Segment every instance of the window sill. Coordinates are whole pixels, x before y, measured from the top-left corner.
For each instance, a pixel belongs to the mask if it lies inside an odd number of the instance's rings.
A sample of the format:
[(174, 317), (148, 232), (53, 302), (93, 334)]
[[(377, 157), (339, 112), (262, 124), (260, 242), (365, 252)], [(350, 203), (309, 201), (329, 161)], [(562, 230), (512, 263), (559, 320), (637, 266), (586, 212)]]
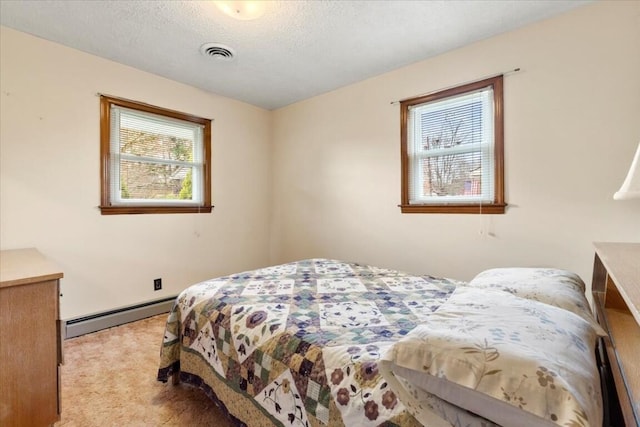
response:
[(450, 204), (448, 205), (399, 205), (402, 213), (437, 213), (460, 214), (505, 214), (507, 204), (489, 204), (485, 205), (469, 204)]
[(140, 214), (167, 214), (190, 213), (211, 213), (213, 206), (187, 206), (189, 207), (181, 206), (99, 206), (102, 215)]

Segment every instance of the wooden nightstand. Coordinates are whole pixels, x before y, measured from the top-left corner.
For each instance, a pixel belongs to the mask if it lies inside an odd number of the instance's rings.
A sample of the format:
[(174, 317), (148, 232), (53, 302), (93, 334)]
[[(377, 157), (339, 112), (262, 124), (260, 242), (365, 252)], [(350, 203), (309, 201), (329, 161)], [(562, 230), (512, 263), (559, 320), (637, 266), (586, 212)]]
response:
[(59, 314), (59, 280), (64, 275), (57, 266), (48, 260), (35, 249), (22, 249), (0, 251), (0, 426), (50, 426), (60, 419), (59, 366), (62, 361), (62, 341)]
[[(640, 243), (595, 243), (596, 252), (595, 257), (592, 287), (595, 310), (598, 320), (609, 334), (601, 343), (606, 351), (604, 371), (606, 372), (605, 377), (613, 378), (611, 393), (618, 396), (610, 396), (612, 425), (640, 426)], [(619, 405), (617, 409), (616, 399)]]

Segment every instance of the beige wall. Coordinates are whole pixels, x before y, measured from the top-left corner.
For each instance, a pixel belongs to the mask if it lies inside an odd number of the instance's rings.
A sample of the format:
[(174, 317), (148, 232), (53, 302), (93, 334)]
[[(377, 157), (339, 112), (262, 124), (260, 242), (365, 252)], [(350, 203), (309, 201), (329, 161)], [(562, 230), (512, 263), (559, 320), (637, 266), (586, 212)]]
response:
[[(612, 195), (621, 184), (640, 137), (640, 2), (608, 2), (593, 4), (515, 32), (508, 33), (273, 112), (268, 112), (2, 27), (0, 37), (0, 247), (4, 249), (36, 246), (64, 268), (62, 315), (65, 319), (173, 295), (189, 284), (212, 277), (251, 268), (308, 257), (330, 257), (467, 280), (484, 268), (513, 265), (549, 265), (575, 270), (589, 283), (594, 241), (640, 241), (640, 201), (613, 202)], [(390, 102), (516, 68), (523, 70), (505, 77), (507, 201), (511, 204), (506, 215), (404, 215), (400, 213), (399, 106)], [(96, 207), (99, 202), (99, 124), (97, 91), (213, 118), (213, 213), (209, 215), (102, 216)], [(152, 279), (163, 277), (164, 291), (152, 291)]]
[[(640, 138), (640, 2), (603, 2), (582, 7), (561, 16), (448, 53), (276, 111), (274, 119), (274, 185), (272, 261), (279, 262), (308, 257), (333, 257), (423, 273), (441, 275), (467, 280), (483, 269), (499, 266), (554, 266), (574, 270), (590, 283), (593, 254), (592, 241), (640, 241), (640, 201), (612, 201), (612, 195), (620, 187)], [(507, 71), (518, 67), (522, 71), (505, 76), (506, 197), (510, 207), (505, 215), (483, 215), (401, 214), (397, 205), (400, 201), (399, 105), (390, 102)]]
[[(3, 27), (1, 31), (0, 132), (0, 248), (36, 247), (59, 264), (65, 273), (62, 283), (61, 315), (65, 319), (173, 295), (191, 283), (217, 276), (268, 264), (270, 177), (270, 142), (271, 112), (214, 95), (193, 88)], [(212, 214), (101, 216), (99, 209), (99, 103), (98, 92), (132, 99), (213, 119), (213, 153), (212, 198), (215, 208)], [(153, 292), (153, 278), (163, 278), (163, 291)]]

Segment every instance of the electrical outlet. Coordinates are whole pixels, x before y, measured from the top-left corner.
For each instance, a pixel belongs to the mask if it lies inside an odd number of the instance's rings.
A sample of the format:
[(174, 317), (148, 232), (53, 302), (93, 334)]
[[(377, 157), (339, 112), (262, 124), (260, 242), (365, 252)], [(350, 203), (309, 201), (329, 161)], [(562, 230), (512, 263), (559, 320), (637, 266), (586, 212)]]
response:
[(154, 290), (157, 291), (162, 289), (162, 279), (160, 278), (156, 278), (158, 279), (154, 279), (153, 284), (154, 282)]

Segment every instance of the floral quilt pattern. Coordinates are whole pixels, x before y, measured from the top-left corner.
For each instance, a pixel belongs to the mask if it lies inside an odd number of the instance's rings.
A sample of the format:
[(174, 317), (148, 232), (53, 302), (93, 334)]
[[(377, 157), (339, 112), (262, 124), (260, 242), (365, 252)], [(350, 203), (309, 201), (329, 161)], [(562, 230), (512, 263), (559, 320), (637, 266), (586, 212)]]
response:
[(311, 259), (219, 278), (194, 285), (180, 294), (168, 319), (162, 348), (158, 379), (165, 382), (172, 374), (179, 373), (182, 380), (212, 391), (239, 425), (260, 426), (278, 425), (311, 427), (332, 426), (421, 426), (400, 401), (397, 393), (377, 370), (383, 353), (394, 343), (410, 332), (450, 297), (459, 282), (427, 276), (418, 277), (391, 270), (327, 259)]

